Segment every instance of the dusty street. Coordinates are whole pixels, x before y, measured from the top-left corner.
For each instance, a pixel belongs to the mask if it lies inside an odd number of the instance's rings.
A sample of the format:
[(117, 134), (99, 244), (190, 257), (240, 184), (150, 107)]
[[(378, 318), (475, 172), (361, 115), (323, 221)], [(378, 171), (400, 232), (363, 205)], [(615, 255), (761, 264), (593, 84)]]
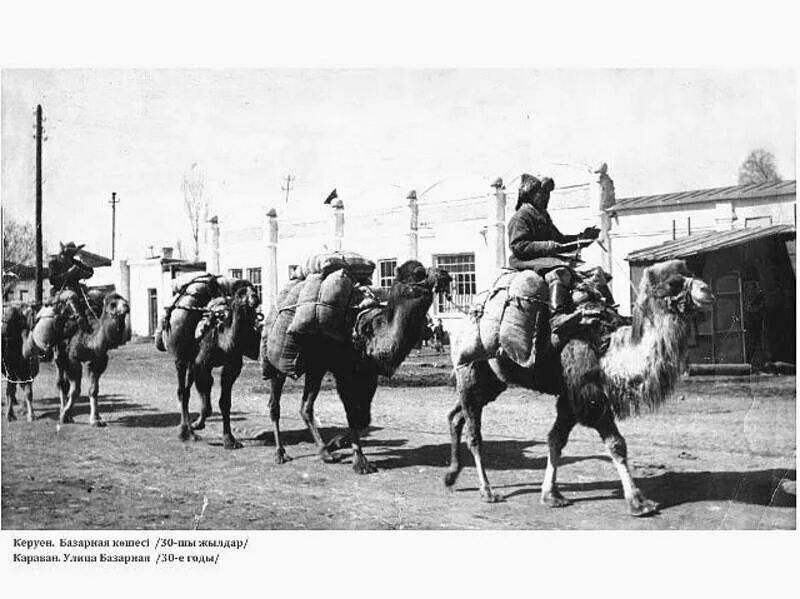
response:
[[(380, 386), (373, 405), (373, 430), (365, 442), (366, 456), (380, 469), (376, 475), (358, 476), (350, 469), (349, 456), (333, 466), (320, 461), (298, 415), (300, 385), (289, 384), (282, 402), (284, 439), (293, 462), (275, 465), (273, 437), (266, 412), (267, 394), (256, 363), (248, 361), (234, 389), (233, 428), (245, 448), (228, 452), (221, 447), (221, 422), (216, 412), (196, 443), (181, 443), (177, 437), (178, 414), (172, 362), (147, 344), (133, 344), (112, 352), (109, 368), (101, 383), (101, 410), (110, 426), (100, 430), (87, 426), (88, 404), (83, 396), (76, 412), (76, 424), (56, 429), (58, 403), (53, 364), (44, 364), (34, 387), (37, 421), (25, 422), (23, 404), (16, 407), (20, 421), (2, 424), (2, 526), (6, 529), (129, 529), (191, 529), (207, 498), (200, 529), (507, 529), (567, 528), (572, 529), (715, 529), (796, 528), (795, 377), (695, 378), (683, 380), (675, 399), (660, 413), (620, 423), (642, 491), (663, 507), (659, 516), (637, 520), (627, 515), (617, 475), (594, 432), (576, 428), (565, 451), (565, 463), (559, 474), (563, 492), (576, 503), (558, 511), (538, 505), (538, 492), (546, 461), (546, 436), (554, 416), (554, 399), (518, 389), (509, 390), (483, 412), (489, 478), (505, 501), (492, 505), (480, 502), (473, 463), (464, 445), (467, 466), (451, 493), (441, 483), (449, 455), (446, 413), (456, 400), (454, 389), (447, 386), (446, 358), (428, 355), (410, 359), (391, 386)], [(325, 439), (344, 429), (344, 411), (328, 381), (316, 405)], [(198, 410), (199, 403), (193, 395), (191, 409)], [(424, 380), (437, 386), (415, 386)]]

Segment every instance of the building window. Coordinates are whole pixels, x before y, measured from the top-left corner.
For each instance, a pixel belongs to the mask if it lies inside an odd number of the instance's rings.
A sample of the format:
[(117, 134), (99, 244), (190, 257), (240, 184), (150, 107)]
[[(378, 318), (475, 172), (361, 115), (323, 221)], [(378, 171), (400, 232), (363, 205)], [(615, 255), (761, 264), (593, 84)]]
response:
[(234, 269), (229, 269), (229, 274), (230, 278), (239, 279), (243, 278), (242, 277), (243, 272), (241, 268), (232, 268)]
[(445, 269), (452, 278), (451, 290), (452, 296), (452, 303), (447, 301), (444, 294), (437, 294), (435, 305), (437, 314), (467, 310), (473, 302), (476, 292), (475, 253), (466, 253), (462, 254), (451, 254), (434, 256), (434, 267)]
[(25, 300), (25, 298), (28, 292), (28, 290), (24, 289), (20, 289), (19, 292), (19, 300), (24, 302)]
[(254, 268), (247, 268), (247, 278), (254, 287), (258, 293), (259, 297), (262, 297), (262, 270), (259, 266)]
[(397, 259), (386, 259), (378, 261), (379, 287), (386, 289), (390, 288), (394, 282), (396, 267), (397, 269)]
[(745, 228), (752, 228), (768, 226), (772, 226), (772, 217), (768, 215), (767, 216), (751, 217), (745, 218)]

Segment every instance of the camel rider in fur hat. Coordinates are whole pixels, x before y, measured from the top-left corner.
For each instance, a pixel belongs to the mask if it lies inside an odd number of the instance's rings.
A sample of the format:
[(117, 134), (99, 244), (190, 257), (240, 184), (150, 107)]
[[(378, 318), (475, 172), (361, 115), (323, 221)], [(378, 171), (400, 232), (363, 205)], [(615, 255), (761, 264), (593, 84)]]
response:
[(522, 174), (516, 211), (508, 223), (508, 232), (511, 255), (508, 265), (517, 270), (531, 269), (543, 276), (549, 287), (549, 300), (551, 312), (551, 326), (553, 333), (570, 317), (572, 287), (577, 283), (577, 276), (572, 267), (574, 261), (564, 254), (589, 244), (599, 236), (599, 229), (590, 226), (577, 235), (563, 235), (553, 222), (547, 210), (551, 191), (555, 188), (553, 179), (546, 177), (541, 180), (529, 174)]
[(60, 243), (61, 251), (51, 259), (48, 266), (49, 281), (51, 285), (50, 295), (66, 302), (77, 316), (79, 325), (84, 330), (90, 330), (86, 316), (86, 306), (84, 298), (86, 293), (85, 286), (81, 283), (81, 279), (87, 279), (93, 276), (93, 269), (80, 260), (77, 256), (77, 252), (84, 247), (84, 244), (78, 245), (71, 241), (66, 244)]

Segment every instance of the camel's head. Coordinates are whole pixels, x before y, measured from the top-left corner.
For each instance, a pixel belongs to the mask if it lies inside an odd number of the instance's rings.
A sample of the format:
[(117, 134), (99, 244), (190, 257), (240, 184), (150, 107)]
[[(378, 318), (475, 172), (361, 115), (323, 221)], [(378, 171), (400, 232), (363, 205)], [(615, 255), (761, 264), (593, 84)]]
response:
[(393, 291), (389, 294), (397, 297), (398, 293), (405, 297), (432, 296), (433, 293), (448, 292), (450, 288), (451, 277), (445, 270), (437, 268), (427, 268), (417, 260), (408, 260), (397, 268)]
[(254, 313), (260, 304), (261, 301), (257, 291), (253, 285), (248, 281), (242, 280), (240, 284), (234, 285), (234, 289), (232, 295), (232, 302), (234, 305), (243, 306), (252, 309)]
[(130, 309), (128, 301), (120, 295), (114, 292), (113, 292), (106, 295), (103, 301), (103, 313), (116, 320), (124, 320), (130, 312)]
[(700, 279), (693, 276), (683, 260), (672, 260), (657, 263), (645, 269), (640, 289), (640, 303), (647, 302), (655, 302), (656, 306), (668, 312), (681, 314), (708, 307), (714, 302), (714, 297), (708, 285)]

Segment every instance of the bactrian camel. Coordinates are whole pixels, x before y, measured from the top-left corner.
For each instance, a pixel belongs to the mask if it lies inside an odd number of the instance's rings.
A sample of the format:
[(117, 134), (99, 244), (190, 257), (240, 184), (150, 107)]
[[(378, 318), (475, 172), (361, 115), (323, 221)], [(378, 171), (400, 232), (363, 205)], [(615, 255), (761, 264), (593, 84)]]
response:
[(86, 362), (90, 377), (89, 394), (90, 413), (89, 418), (89, 425), (101, 427), (106, 425), (100, 414), (98, 405), (99, 381), (108, 364), (108, 352), (123, 345), (130, 340), (131, 332), (127, 316), (130, 311), (128, 301), (114, 291), (104, 295), (99, 292), (93, 291), (88, 294), (86, 311), (88, 316), (89, 330), (84, 330), (73, 321), (65, 331), (65, 337), (56, 345), (55, 362), (58, 371), (57, 384), (61, 403), (59, 422), (64, 424), (73, 422), (72, 413), (73, 404), (81, 394), (82, 363)]
[[(235, 449), (243, 447), (232, 434), (230, 419), (232, 388), (242, 369), (243, 355), (258, 360), (260, 333), (257, 309), (260, 303), (257, 291), (248, 280), (230, 280), (226, 291), (230, 292), (230, 298), (214, 298), (204, 307), (197, 309), (174, 308), (171, 313), (168, 331), (163, 333), (166, 348), (174, 357), (178, 383), (177, 395), (181, 410), (181, 421), (179, 427), (179, 438), (185, 441), (197, 439), (193, 431), (203, 429), (207, 418), (212, 414), (211, 391), (213, 384), (212, 369), (221, 366), (219, 407), (223, 422), (223, 446), (227, 449)], [(190, 422), (188, 403), (193, 382), (202, 400), (201, 412), (195, 422)], [(198, 340), (196, 336), (196, 328), (203, 315), (203, 309), (210, 311), (210, 326)]]
[[(379, 308), (373, 308), (361, 314), (355, 324), (355, 341), (336, 341), (321, 334), (301, 337), (299, 341), (305, 370), (305, 381), (300, 414), (311, 434), (325, 462), (337, 461), (321, 437), (314, 420), (314, 405), (326, 371), (333, 374), (338, 394), (345, 408), (353, 454), (353, 469), (360, 474), (375, 472), (374, 466), (368, 462), (361, 449), (360, 434), (370, 425), (372, 400), (376, 391), (379, 374), (391, 377), (418, 341), (435, 293), (449, 291), (451, 278), (444, 270), (427, 269), (417, 260), (409, 260), (397, 268), (395, 279), (389, 291), (387, 304)], [(266, 363), (265, 374), (271, 381), (271, 392), (269, 410), (276, 442), (276, 461), (281, 464), (289, 459), (282, 444), (279, 424), (280, 414), (280, 399), (286, 376)]]
[(541, 503), (553, 507), (562, 507), (572, 503), (557, 489), (556, 474), (559, 461), (571, 430), (578, 423), (597, 430), (618, 472), (630, 513), (635, 516), (649, 515), (657, 510), (657, 504), (645, 497), (635, 484), (629, 467), (626, 444), (614, 420), (642, 410), (654, 410), (666, 400), (673, 390), (686, 354), (690, 314), (695, 309), (709, 305), (715, 300), (709, 288), (702, 280), (693, 277), (682, 260), (672, 260), (650, 266), (644, 271), (633, 313), (632, 324), (613, 331), (608, 349), (599, 359), (594, 344), (586, 340), (570, 340), (558, 355), (554, 350), (541, 357), (533, 369), (523, 369), (506, 356), (494, 357), (475, 355), (477, 327), (473, 321), (455, 336), (451, 351), (460, 401), (448, 415), (451, 435), (451, 463), (445, 477), (446, 486), (453, 485), (462, 467), (459, 452), (462, 430), (466, 426), (468, 445), (474, 458), (483, 498), (490, 502), (498, 500), (488, 481), (483, 463), (481, 420), (483, 406), (496, 399), (511, 384), (557, 395), (557, 417), (548, 437), (549, 455), (541, 491)]

